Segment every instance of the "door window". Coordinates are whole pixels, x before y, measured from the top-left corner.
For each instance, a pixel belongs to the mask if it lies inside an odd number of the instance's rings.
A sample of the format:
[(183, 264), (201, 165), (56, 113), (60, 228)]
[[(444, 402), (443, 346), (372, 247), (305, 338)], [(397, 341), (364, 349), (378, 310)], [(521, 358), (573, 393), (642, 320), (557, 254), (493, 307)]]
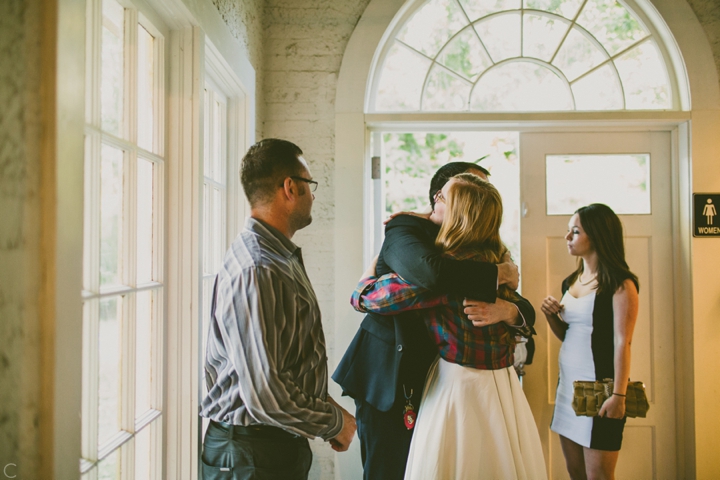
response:
[(605, 154), (603, 155), (546, 155), (546, 202), (548, 215), (571, 215), (580, 207), (593, 203), (603, 203), (609, 206), (618, 214), (651, 214), (650, 177), (650, 154)]

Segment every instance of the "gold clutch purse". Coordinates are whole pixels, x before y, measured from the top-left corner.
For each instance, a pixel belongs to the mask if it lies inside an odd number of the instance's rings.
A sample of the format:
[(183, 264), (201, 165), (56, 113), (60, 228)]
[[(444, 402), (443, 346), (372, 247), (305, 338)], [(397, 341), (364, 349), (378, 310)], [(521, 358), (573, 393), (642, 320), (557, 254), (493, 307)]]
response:
[[(602, 381), (573, 381), (574, 389), (572, 407), (577, 416), (597, 416), (604, 401), (612, 395), (613, 389), (613, 379), (605, 379)], [(626, 394), (626, 416), (634, 418), (637, 417), (645, 418), (649, 405), (645, 392), (644, 384), (641, 382), (628, 382)]]

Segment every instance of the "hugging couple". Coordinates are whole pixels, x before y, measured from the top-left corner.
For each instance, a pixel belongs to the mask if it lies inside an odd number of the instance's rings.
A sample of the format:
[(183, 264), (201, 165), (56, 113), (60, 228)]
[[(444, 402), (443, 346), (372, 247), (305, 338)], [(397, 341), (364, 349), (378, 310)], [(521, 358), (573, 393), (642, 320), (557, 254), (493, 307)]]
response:
[(531, 337), (536, 314), (529, 302), (517, 294), (518, 272), (499, 236), (503, 208), (499, 192), (487, 179), (488, 172), (474, 163), (452, 162), (438, 169), (430, 185), (431, 214), (396, 214), (387, 224), (382, 250), (363, 275), (350, 301), (355, 309), (368, 314), (332, 377), (354, 401), (365, 479), (515, 478), (520, 479), (546, 479), (547, 474), (538, 431), (531, 411), (513, 366), (516, 336)]

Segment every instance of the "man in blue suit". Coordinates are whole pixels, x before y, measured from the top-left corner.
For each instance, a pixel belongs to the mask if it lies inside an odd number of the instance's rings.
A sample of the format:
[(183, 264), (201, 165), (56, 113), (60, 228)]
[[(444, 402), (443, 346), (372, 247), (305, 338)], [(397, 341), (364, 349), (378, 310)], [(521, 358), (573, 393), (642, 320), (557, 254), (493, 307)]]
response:
[[(424, 323), (407, 314), (385, 316), (369, 313), (365, 318), (332, 377), (356, 403), (356, 418), (365, 479), (380, 480), (398, 480), (403, 478), (413, 430), (406, 427), (404, 419), (405, 407), (410, 403), (418, 411), (426, 374), (438, 352), (427, 331)], [(395, 272), (409, 282), (444, 295), (448, 293), (467, 297), (465, 314), (478, 326), (504, 321), (518, 330), (518, 335), (531, 336), (536, 313), (527, 300), (521, 298), (514, 304), (496, 297), (498, 284), (506, 284), (517, 289), (519, 277), (516, 266), (510, 262), (498, 265), (471, 261), (460, 261), (444, 258), (434, 244), (440, 226), (425, 218), (400, 214), (388, 222), (376, 269), (377, 276)], [(488, 172), (474, 163), (452, 162), (440, 168), (431, 180), (430, 201), (434, 209), (436, 194), (450, 178), (460, 173), (469, 172), (487, 178)]]

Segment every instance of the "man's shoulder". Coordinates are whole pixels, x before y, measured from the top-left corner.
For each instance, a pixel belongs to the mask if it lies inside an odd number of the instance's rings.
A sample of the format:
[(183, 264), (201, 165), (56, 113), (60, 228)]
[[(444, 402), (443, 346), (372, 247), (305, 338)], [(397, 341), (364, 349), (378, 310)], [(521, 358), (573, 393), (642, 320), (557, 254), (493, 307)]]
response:
[(414, 232), (433, 235), (434, 237), (437, 233), (439, 227), (429, 220), (424, 218), (412, 215), (398, 215), (389, 221), (385, 228), (386, 235), (391, 234), (402, 234), (408, 232)]
[(273, 244), (262, 237), (255, 232), (245, 229), (238, 235), (229, 248), (225, 258), (225, 269), (227, 270), (240, 272), (245, 270), (268, 269), (273, 269), (279, 265), (287, 264), (287, 258), (275, 248)]
[(408, 214), (402, 214), (394, 217), (387, 223), (386, 228), (397, 226), (402, 226), (406, 225), (411, 226), (420, 226), (425, 227), (434, 225), (433, 222), (426, 218)]

